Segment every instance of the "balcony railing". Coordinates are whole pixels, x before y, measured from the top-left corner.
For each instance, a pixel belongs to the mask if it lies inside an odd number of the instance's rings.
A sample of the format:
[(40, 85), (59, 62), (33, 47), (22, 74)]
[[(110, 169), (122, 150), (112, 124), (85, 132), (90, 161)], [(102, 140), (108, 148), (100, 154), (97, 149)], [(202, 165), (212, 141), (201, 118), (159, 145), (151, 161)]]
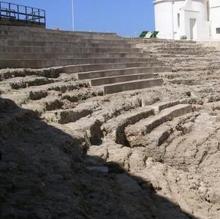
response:
[(46, 26), (46, 14), (45, 10), (40, 9), (26, 6), (22, 5), (19, 5), (11, 3), (0, 1), (0, 24), (2, 20), (3, 21), (6, 21), (12, 23), (10, 24), (16, 23), (20, 23), (29, 25), (34, 24), (32, 25)]

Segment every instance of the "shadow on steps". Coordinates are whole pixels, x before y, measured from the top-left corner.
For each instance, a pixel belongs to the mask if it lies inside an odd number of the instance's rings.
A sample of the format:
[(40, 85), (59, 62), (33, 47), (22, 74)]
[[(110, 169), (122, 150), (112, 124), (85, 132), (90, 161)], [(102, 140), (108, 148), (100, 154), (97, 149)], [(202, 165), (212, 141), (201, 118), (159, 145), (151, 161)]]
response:
[[(89, 157), (83, 153), (83, 140), (77, 139), (47, 124), (41, 120), (31, 111), (19, 108), (15, 103), (10, 100), (0, 98), (0, 218), (5, 219), (80, 219), (89, 218), (93, 219), (165, 219), (183, 219), (196, 218), (182, 211), (178, 206), (166, 199), (157, 195), (150, 183), (131, 175), (121, 168), (115, 163), (106, 163), (99, 158)], [(93, 166), (87, 161), (93, 160)], [(104, 171), (106, 167), (110, 171)], [(97, 167), (101, 162), (102, 166)]]

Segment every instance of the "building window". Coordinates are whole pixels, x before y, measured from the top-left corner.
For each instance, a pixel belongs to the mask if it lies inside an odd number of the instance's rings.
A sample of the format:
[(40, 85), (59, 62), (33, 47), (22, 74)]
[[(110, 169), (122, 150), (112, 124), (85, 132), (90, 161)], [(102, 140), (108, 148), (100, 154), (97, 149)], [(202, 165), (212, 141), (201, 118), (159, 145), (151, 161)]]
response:
[(180, 13), (178, 13), (177, 16), (178, 27), (180, 27)]
[(220, 34), (220, 28), (216, 28), (216, 34)]

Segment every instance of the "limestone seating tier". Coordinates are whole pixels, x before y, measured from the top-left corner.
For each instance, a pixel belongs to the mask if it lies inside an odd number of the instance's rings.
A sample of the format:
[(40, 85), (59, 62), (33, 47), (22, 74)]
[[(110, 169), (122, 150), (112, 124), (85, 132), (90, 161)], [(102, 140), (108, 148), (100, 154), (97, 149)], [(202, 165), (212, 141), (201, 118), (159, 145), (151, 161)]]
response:
[(131, 68), (134, 67), (152, 67), (156, 65), (158, 66), (162, 65), (160, 64), (162, 63), (156, 60), (156, 61), (151, 60), (153, 61), (143, 62), (131, 63), (133, 62), (127, 63), (109, 63), (91, 64), (87, 64), (73, 65), (62, 67), (60, 67), (62, 72), (68, 73), (72, 73), (85, 72), (92, 71), (103, 70), (108, 69), (106, 70), (113, 69)]
[(107, 32), (98, 32), (80, 31), (71, 32), (73, 31), (67, 31), (51, 29), (40, 29), (29, 27), (21, 26), (23, 27), (15, 26), (1, 26), (0, 31), (1, 34), (6, 34), (14, 32), (23, 33), (21, 34), (28, 32), (32, 33), (36, 33), (41, 34), (41, 33), (54, 34), (59, 34), (64, 35), (62, 34), (71, 35), (77, 35), (84, 36), (82, 35), (88, 36), (90, 33), (90, 36), (103, 36), (101, 35), (109, 36), (113, 36), (117, 35), (115, 33)]
[[(191, 106), (186, 104), (187, 105), (181, 104), (188, 101), (186, 100), (176, 100), (178, 101), (173, 101), (158, 103), (160, 104), (150, 105), (144, 106), (144, 103), (142, 103), (142, 107), (131, 110), (125, 113), (120, 115), (116, 118), (111, 119), (102, 126), (102, 130), (104, 134), (107, 138), (110, 134), (110, 138), (114, 140), (116, 143), (125, 145), (127, 142), (125, 131), (126, 129), (126, 134), (130, 130), (132, 130), (132, 128), (137, 122), (137, 127), (139, 127), (138, 124), (140, 123), (142, 124), (146, 119), (150, 120), (151, 119), (152, 120), (157, 117), (161, 114), (167, 111), (171, 112), (169, 113), (170, 117), (169, 120), (191, 112), (190, 107), (191, 109)], [(161, 124), (159, 125), (163, 125), (167, 121), (162, 119), (161, 120)]]
[(29, 32), (21, 33), (23, 32), (14, 32), (7, 34), (0, 34), (0, 39), (3, 40), (19, 40), (23, 41), (42, 42), (53, 42), (51, 41), (58, 42), (64, 41), (67, 42), (92, 42), (90, 41), (99, 42), (122, 43), (126, 43), (130, 41), (126, 40), (125, 40), (116, 35), (108, 37), (110, 36), (103, 34), (98, 34), (95, 36), (91, 35), (93, 34), (86, 33), (83, 35), (76, 35), (75, 36), (74, 31), (72, 35), (66, 35), (65, 32), (64, 32), (60, 34), (55, 33), (53, 34), (48, 33), (46, 29), (45, 34), (41, 34), (37, 33), (33, 34)]
[[(90, 79), (90, 86), (101, 86), (104, 94), (108, 94), (137, 89), (141, 89), (156, 86), (162, 85), (162, 79), (159, 80), (157, 72), (168, 71), (172, 69), (161, 66), (161, 62), (156, 59), (150, 52), (143, 52), (142, 50), (133, 46), (138, 39), (134, 40), (119, 37), (115, 34), (109, 33), (70, 32), (47, 30), (39, 30), (31, 28), (3, 27), (0, 31), (1, 45), (2, 49), (0, 53), (0, 68), (11, 67), (26, 67), (37, 68), (57, 66), (68, 66), (60, 69), (65, 73), (72, 74), (77, 73), (78, 80), (86, 80)], [(23, 82), (19, 84), (15, 83), (20, 89), (27, 85)]]
[(143, 57), (144, 55), (139, 49), (135, 48), (123, 48), (123, 44), (119, 43), (120, 44), (113, 44), (115, 45), (103, 43), (104, 44), (98, 43), (92, 46), (91, 44), (86, 45), (83, 43), (78, 43), (74, 42), (74, 43), (65, 44), (65, 45), (57, 43), (57, 45), (45, 46), (37, 46), (33, 45), (25, 46), (12, 46), (6, 47), (8, 46), (2, 46), (2, 51), (1, 49), (0, 55), (3, 60), (4, 58), (11, 59), (16, 59), (16, 57), (20, 57), (28, 59), (30, 57), (37, 59), (37, 57), (47, 57), (53, 54), (60, 58), (69, 56), (69, 58), (80, 57), (97, 57), (95, 56), (116, 57)]
[(104, 47), (96, 47), (98, 48), (90, 47), (86, 47), (83, 43), (82, 45), (76, 44), (77, 45), (70, 44), (68, 43), (63, 45), (61, 42), (61, 45), (59, 44), (48, 46), (38, 46), (34, 45), (32, 48), (30, 45), (26, 46), (1, 46), (1, 52), (4, 53), (8, 53), (13, 52), (16, 50), (17, 53), (34, 53), (53, 52), (71, 52), (69, 51), (76, 53), (90, 53), (109, 52), (113, 52), (111, 53), (118, 52), (139, 52), (141, 51), (137, 48), (129, 48), (119, 47), (121, 46), (114, 47), (112, 46), (108, 48)]
[(176, 104), (171, 104), (171, 108), (169, 105), (158, 114), (145, 119), (141, 120), (137, 123), (133, 125), (128, 126), (125, 130), (125, 134), (128, 142), (131, 147), (140, 146), (142, 140), (140, 136), (144, 136), (150, 133), (156, 128), (165, 123), (175, 118), (192, 112), (192, 106), (188, 104), (180, 104), (174, 105)]
[[(71, 54), (63, 52), (64, 53), (55, 52), (53, 55), (54, 58), (64, 59), (83, 58), (91, 58), (95, 57), (100, 58), (148, 58), (148, 57), (142, 54), (138, 53), (131, 53), (133, 52), (127, 53), (120, 52), (112, 53), (102, 53), (104, 52), (98, 53), (75, 53), (71, 52)], [(32, 57), (34, 59), (38, 59), (38, 57), (41, 57), (43, 59), (50, 59), (51, 57), (52, 52), (50, 53), (40, 53), (42, 54), (34, 53), (29, 53), (31, 54), (25, 53), (18, 54), (16, 53), (4, 53), (0, 54), (0, 59), (15, 59), (18, 57), (20, 57), (20, 59), (27, 59), (30, 57)]]
[(126, 91), (132, 90), (136, 90), (141, 89), (148, 88), (156, 86), (161, 86), (163, 84), (163, 80), (161, 79), (146, 79), (142, 80), (136, 80), (128, 82), (118, 83), (113, 84), (104, 86), (104, 94), (111, 94)]
[(130, 125), (134, 124), (141, 120), (149, 117), (150, 116), (154, 115), (154, 110), (148, 106), (146, 107), (141, 107), (127, 112), (123, 114), (122, 114), (116, 118), (114, 118), (110, 120), (105, 124), (102, 126), (102, 130), (105, 136), (111, 135), (111, 137), (116, 143), (120, 144), (124, 144), (126, 139), (124, 133), (125, 128)]
[(140, 74), (123, 75), (114, 76), (98, 78), (96, 79), (92, 79), (90, 82), (91, 86), (98, 86), (106, 84), (112, 84), (122, 82), (137, 80), (153, 78), (158, 77), (158, 74), (152, 73), (138, 73)]
[(26, 27), (11, 27), (7, 29), (9, 30), (4, 30), (4, 28), (5, 27), (1, 26), (0, 31), (0, 35), (3, 36), (14, 36), (14, 34), (18, 34), (20, 36), (24, 35), (24, 36), (28, 35), (33, 36), (37, 35), (41, 36), (45, 36), (66, 37), (72, 37), (91, 38), (97, 39), (108, 38), (113, 39), (118, 36), (114, 33), (100, 32), (80, 32), (74, 31), (76, 32), (68, 31), (62, 31), (64, 30), (58, 31), (46, 29), (42, 30), (38, 29), (33, 30), (33, 28), (25, 29), (24, 28)]
[(155, 63), (156, 60), (152, 58), (119, 58), (79, 58), (59, 59), (55, 59), (55, 60), (51, 57), (51, 58), (46, 60), (44, 59), (4, 59), (6, 60), (2, 59), (0, 61), (0, 68), (9, 68), (7, 67), (14, 68), (41, 68), (57, 66), (61, 66), (83, 64), (89, 64), (112, 63), (116, 64), (121, 63), (135, 63), (140, 62), (151, 63)]
[[(176, 77), (175, 75), (169, 74), (169, 78), (166, 79), (172, 83), (182, 84), (181, 83), (189, 85), (191, 84), (198, 83), (198, 80), (192, 79), (186, 79), (190, 77), (189, 72), (195, 71), (197, 72), (201, 70), (205, 72), (214, 70), (219, 68), (219, 55), (218, 49), (212, 46), (204, 44), (200, 42), (199, 43), (187, 41), (173, 41), (165, 43), (160, 40), (156, 42), (145, 41), (145, 43), (137, 43), (136, 46), (143, 49), (145, 51), (151, 51), (152, 56), (156, 56), (158, 60), (172, 67), (172, 71), (181, 73), (183, 75)], [(217, 64), (211, 64), (215, 62)], [(200, 74), (204, 74), (201, 71)], [(171, 79), (175, 77), (175, 80)]]
[(55, 40), (50, 38), (44, 38), (40, 39), (40, 38), (33, 40), (32, 40), (29, 38), (25, 39), (23, 38), (19, 40), (18, 38), (13, 39), (7, 38), (8, 39), (3, 39), (0, 41), (0, 45), (2, 46), (6, 45), (4, 46), (56, 46), (60, 45), (64, 46), (68, 44), (71, 44), (73, 46), (78, 46), (82, 44), (83, 45), (86, 47), (90, 46), (97, 46), (95, 47), (102, 46), (109, 46), (116, 47), (116, 46), (128, 48), (132, 48), (135, 44), (134, 44), (127, 40), (122, 40), (114, 39), (116, 40), (98, 39), (100, 40), (92, 39), (80, 39), (82, 38), (77, 39), (71, 38), (70, 40), (60, 39)]
[(0, 36), (4, 37), (9, 37), (9, 36), (13, 37), (16, 35), (21, 37), (24, 36), (31, 37), (29, 36), (37, 37), (35, 36), (50, 37), (63, 37), (70, 38), (74, 37), (100, 39), (104, 38), (105, 39), (110, 38), (108, 39), (113, 39), (118, 36), (114, 33), (106, 33), (86, 32), (78, 32), (64, 31), (39, 29), (35, 28), (19, 27), (11, 27), (1, 26), (0, 29)]
[(139, 48), (133, 48), (129, 40), (121, 38), (115, 34), (95, 33), (77, 33), (60, 31), (42, 30), (32, 30), (32, 28), (3, 27), (0, 31), (0, 36), (5, 39), (1, 40), (0, 48), (2, 47), (0, 54), (0, 68), (11, 67), (28, 67), (35, 68), (81, 64), (103, 63), (142, 62), (147, 62), (151, 58), (151, 54), (143, 54)]
[(153, 66), (155, 67), (137, 67), (120, 69), (104, 70), (95, 71), (78, 73), (78, 79), (88, 79), (104, 77), (116, 76), (129, 75), (140, 73), (149, 73), (170, 71), (171, 69), (167, 67), (157, 66), (159, 67)]

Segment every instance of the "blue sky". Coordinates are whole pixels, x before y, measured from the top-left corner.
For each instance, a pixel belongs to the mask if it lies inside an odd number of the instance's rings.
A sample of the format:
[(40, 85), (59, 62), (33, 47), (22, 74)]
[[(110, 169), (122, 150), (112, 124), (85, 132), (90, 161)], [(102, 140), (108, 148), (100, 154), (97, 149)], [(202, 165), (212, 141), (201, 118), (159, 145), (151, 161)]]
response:
[[(75, 26), (76, 30), (81, 31), (94, 31), (115, 32), (121, 35), (128, 36), (134, 36), (139, 34), (143, 30), (154, 30), (153, 0), (74, 0), (75, 16)], [(58, 28), (66, 30), (71, 30), (71, 0), (7, 0), (13, 3), (22, 4), (38, 7), (47, 10), (47, 26), (50, 28)]]

